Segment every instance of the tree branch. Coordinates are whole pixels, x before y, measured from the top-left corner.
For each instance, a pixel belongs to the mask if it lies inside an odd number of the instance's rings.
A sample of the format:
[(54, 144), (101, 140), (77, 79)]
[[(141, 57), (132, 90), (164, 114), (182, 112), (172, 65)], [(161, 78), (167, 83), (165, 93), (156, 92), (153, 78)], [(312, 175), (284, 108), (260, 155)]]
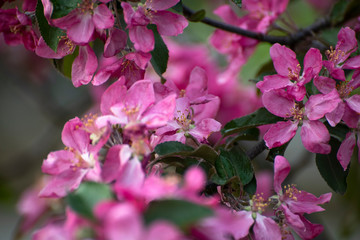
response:
[[(263, 42), (268, 42), (273, 44), (278, 43), (292, 47), (297, 43), (309, 36), (313, 35), (316, 32), (331, 25), (330, 19), (328, 17), (322, 18), (317, 21), (311, 25), (305, 28), (301, 29), (297, 32), (286, 36), (273, 36), (255, 32), (244, 29), (231, 25), (218, 21), (205, 17), (200, 21), (208, 25), (222, 30), (240, 35), (251, 38), (256, 39)], [(185, 17), (189, 17), (196, 12), (187, 7), (183, 5), (183, 13)]]
[(261, 141), (257, 143), (254, 147), (246, 152), (246, 154), (249, 158), (250, 159), (252, 160), (253, 159), (265, 150), (267, 149), (266, 145), (264, 140), (261, 140)]

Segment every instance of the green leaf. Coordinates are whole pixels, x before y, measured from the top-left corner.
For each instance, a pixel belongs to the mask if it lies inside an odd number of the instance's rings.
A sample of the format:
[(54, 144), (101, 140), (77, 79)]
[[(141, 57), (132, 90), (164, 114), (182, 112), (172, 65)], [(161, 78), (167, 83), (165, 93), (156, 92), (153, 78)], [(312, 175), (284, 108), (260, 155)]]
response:
[(216, 183), (223, 185), (221, 183), (230, 181), (233, 177), (237, 177), (241, 182), (244, 185), (248, 184), (252, 179), (254, 174), (253, 166), (252, 168), (251, 160), (248, 157), (243, 151), (238, 148), (234, 148), (229, 151), (221, 150), (219, 158), (215, 161), (215, 166), (218, 176), (211, 179)]
[(100, 183), (92, 182), (83, 182), (80, 186), (76, 191), (71, 193), (67, 195), (66, 200), (68, 205), (77, 213), (82, 216), (90, 219), (94, 219), (93, 210), (96, 204), (100, 202), (100, 201), (113, 199), (113, 194), (109, 185)]
[(192, 22), (198, 22), (202, 21), (205, 17), (206, 15), (206, 11), (204, 9), (200, 9), (202, 10), (197, 11), (191, 15), (187, 17), (188, 20)]
[(242, 0), (232, 0), (233, 4), (234, 2), (240, 9), (242, 6)]
[(170, 142), (165, 142), (157, 145), (155, 148), (155, 153), (156, 153), (161, 156), (172, 155), (181, 156), (185, 156), (201, 158), (206, 161), (212, 164), (213, 165), (218, 156), (218, 153), (210, 146), (205, 144), (201, 144), (198, 148), (195, 149), (190, 146), (184, 144), (180, 142), (174, 141), (168, 141)]
[(320, 154), (316, 154), (316, 164), (320, 173), (323, 178), (332, 189), (336, 192), (340, 194), (344, 194), (347, 188), (347, 184), (346, 180), (349, 172), (349, 167), (345, 172), (343, 169), (337, 158), (337, 153), (340, 146), (341, 142), (334, 138), (331, 138), (330, 142), (331, 148), (331, 153), (327, 155)]
[(180, 142), (174, 141), (169, 141), (167, 142), (161, 143), (156, 146), (154, 150), (155, 152), (156, 153), (161, 156), (173, 154), (173, 155), (177, 155), (185, 152), (189, 152), (194, 150), (195, 149), (191, 147)]
[(154, 35), (155, 43), (154, 50), (150, 52), (152, 57), (151, 59), (151, 63), (156, 73), (163, 79), (162, 75), (166, 70), (169, 56), (169, 52), (167, 47), (157, 30), (157, 26), (153, 24), (148, 24), (147, 28), (153, 31)]
[(36, 8), (36, 17), (41, 35), (46, 43), (50, 48), (56, 52), (61, 36), (65, 36), (65, 33), (60, 29), (49, 25), (47, 20), (44, 15), (44, 9), (41, 0), (38, 0)]
[(239, 141), (244, 140), (253, 141), (257, 141), (259, 138), (260, 131), (256, 128), (251, 128), (243, 131), (236, 135), (237, 136), (227, 138), (226, 141), (226, 148), (230, 148), (234, 145)]
[(254, 195), (256, 192), (257, 186), (257, 182), (255, 176), (255, 174), (252, 179), (249, 183), (244, 186), (244, 191), (251, 195)]
[(67, 15), (73, 10), (79, 7), (79, 6), (82, 2), (82, 0), (50, 0), (53, 5), (53, 10), (51, 18), (54, 19), (66, 16)]
[(339, 0), (334, 5), (331, 11), (330, 16), (331, 23), (334, 25), (341, 24), (346, 21), (351, 19), (359, 15), (360, 9), (360, 2), (357, 0), (350, 0), (352, 1), (346, 0)]
[(176, 5), (171, 8), (173, 9), (177, 12), (179, 13), (183, 13), (183, 11), (182, 0), (180, 0)]
[(345, 0), (339, 0), (341, 1), (337, 1), (336, 3), (333, 7), (330, 14), (330, 18), (333, 24), (337, 24), (335, 23), (340, 22), (343, 20), (346, 10), (347, 6), (349, 3), (349, 1)]
[(218, 153), (210, 146), (205, 144), (202, 144), (196, 149), (194, 151), (187, 154), (189, 156), (195, 157), (199, 157), (213, 165), (218, 157)]
[(284, 119), (280, 117), (274, 115), (264, 108), (260, 108), (255, 112), (246, 116), (232, 120), (225, 125), (221, 132), (224, 137), (228, 136), (235, 133), (240, 132), (246, 129), (268, 124), (272, 124), (280, 121), (284, 121)]
[(204, 218), (213, 216), (214, 215), (213, 211), (209, 208), (195, 203), (184, 200), (170, 199), (165, 200), (161, 200), (155, 201), (150, 202), (147, 210), (145, 211), (144, 216), (145, 223), (148, 225), (158, 220), (163, 220), (168, 221), (179, 227), (181, 229), (186, 232), (194, 224)]
[(292, 139), (291, 140), (281, 146), (274, 148), (270, 149), (270, 150), (266, 158), (267, 161), (274, 162), (276, 156), (279, 155), (284, 156), (286, 150), (288, 146)]

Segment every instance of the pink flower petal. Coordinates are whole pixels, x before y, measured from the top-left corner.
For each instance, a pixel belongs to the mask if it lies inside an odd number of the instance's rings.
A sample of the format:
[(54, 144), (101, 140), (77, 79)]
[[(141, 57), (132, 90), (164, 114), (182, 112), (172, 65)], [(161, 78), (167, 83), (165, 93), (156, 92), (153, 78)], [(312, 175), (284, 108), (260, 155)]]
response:
[(286, 223), (290, 225), (291, 227), (295, 227), (300, 229), (305, 228), (305, 226), (300, 217), (300, 215), (296, 214), (289, 209), (285, 204), (282, 204), (280, 207), (280, 208), (284, 213), (286, 221)]
[(291, 113), (291, 109), (293, 109), (295, 105), (295, 101), (288, 98), (288, 97), (284, 96), (285, 92), (277, 91), (269, 91), (264, 93), (262, 97), (262, 101), (266, 109), (273, 114), (281, 117), (288, 118), (292, 115)]
[(273, 148), (281, 146), (289, 141), (295, 136), (298, 126), (298, 122), (287, 121), (285, 122), (279, 122), (275, 124), (268, 130), (264, 136), (264, 140), (266, 144), (270, 149)]
[(75, 157), (74, 153), (66, 150), (62, 150), (58, 151), (52, 152), (48, 154), (47, 159), (45, 159), (41, 167), (42, 172), (47, 174), (56, 175), (69, 169), (73, 164)]
[(354, 111), (346, 104), (345, 105), (345, 109), (344, 114), (342, 119), (346, 124), (348, 127), (353, 128), (357, 128), (359, 122), (360, 116), (359, 114)]
[(157, 25), (157, 29), (160, 34), (160, 35), (169, 36), (175, 36), (182, 33), (185, 28), (187, 27), (188, 23), (188, 22), (184, 16), (167, 11), (159, 11), (155, 13), (154, 12), (151, 18), (152, 23), (153, 23)]
[(309, 151), (315, 153), (325, 154), (329, 154), (331, 150), (331, 148), (329, 144), (328, 143), (330, 139), (330, 135), (326, 127), (322, 122), (318, 121), (314, 121), (304, 120), (303, 123), (300, 134), (304, 147)]
[(275, 221), (268, 217), (263, 216), (259, 214), (257, 214), (255, 222), (253, 229), (254, 231), (255, 239), (268, 240), (281, 240), (282, 238), (281, 232), (279, 227)]
[(275, 89), (279, 89), (284, 88), (290, 85), (291, 83), (288, 77), (286, 76), (282, 76), (277, 74), (275, 75), (269, 75), (264, 77), (263, 81), (258, 82), (256, 85), (256, 87), (260, 89), (260, 91), (264, 93), (264, 92)]
[(160, 240), (179, 240), (184, 239), (182, 235), (178, 229), (174, 226), (169, 223), (170, 222), (164, 221), (159, 220), (151, 224), (148, 230), (144, 235), (142, 239), (145, 240), (155, 240), (153, 239)]
[(204, 172), (201, 168), (197, 167), (191, 167), (191, 168), (187, 170), (184, 176), (185, 184), (184, 189), (185, 187), (186, 191), (192, 192), (197, 194), (198, 193), (204, 189), (206, 182), (206, 176)]
[(94, 32), (95, 28), (94, 24), (92, 20), (92, 15), (89, 13), (80, 14), (75, 10), (74, 10), (64, 17), (58, 19), (54, 19), (53, 21), (55, 25), (56, 26), (62, 29), (63, 29), (67, 30), (67, 34), (69, 38), (70, 39), (74, 42), (80, 44), (85, 44), (89, 42)]
[(66, 146), (74, 149), (82, 153), (87, 152), (90, 144), (90, 134), (83, 129), (83, 124), (81, 120), (77, 117), (68, 121), (64, 126), (62, 133), (62, 137), (61, 137), (63, 142)]
[(140, 68), (144, 70), (146, 69), (147, 65), (151, 58), (151, 54), (150, 53), (140, 52), (131, 52), (133, 53), (129, 53), (124, 57), (128, 60), (134, 61), (136, 65)]
[(110, 109), (112, 106), (120, 102), (124, 101), (125, 96), (127, 91), (126, 87), (124, 85), (125, 80), (123, 76), (120, 79), (109, 86), (103, 94), (101, 98), (101, 101), (100, 108), (103, 115), (107, 115), (112, 113)]
[(129, 88), (124, 101), (124, 107), (129, 108), (138, 108), (138, 113), (137, 111), (138, 116), (142, 115), (143, 112), (151, 105), (155, 102), (155, 95), (153, 87), (153, 83), (149, 80), (142, 80), (135, 83)]
[(129, 35), (130, 39), (134, 44), (135, 49), (144, 52), (149, 52), (153, 50), (154, 48), (154, 42), (155, 44), (154, 36), (152, 30), (148, 29), (144, 26), (135, 26), (129, 29)]
[(342, 69), (359, 69), (360, 67), (360, 56), (356, 56), (354, 57), (353, 57), (347, 60), (342, 67), (344, 68)]
[(355, 35), (355, 31), (348, 27), (345, 27), (340, 30), (338, 34), (338, 41), (335, 49), (337, 49), (341, 50), (344, 54), (345, 55), (339, 55), (341, 56), (339, 60), (342, 62), (349, 57), (352, 52), (356, 51), (357, 47), (357, 40)]
[(168, 9), (172, 7), (177, 4), (180, 0), (147, 0), (146, 3), (146, 5), (147, 7), (157, 11), (160, 11)]
[(335, 80), (332, 79), (327, 77), (322, 76), (318, 76), (320, 77), (314, 78), (313, 82), (314, 84), (321, 93), (325, 94), (329, 93), (334, 89), (336, 88), (336, 84)]
[(78, 188), (82, 180), (86, 174), (88, 170), (79, 169), (75, 171), (73, 169), (69, 169), (69, 170), (62, 172), (62, 173), (51, 178), (47, 185), (40, 191), (39, 196), (39, 197), (60, 198), (65, 196), (70, 192)]
[(288, 76), (290, 70), (299, 75), (300, 71), (299, 64), (298, 60), (296, 58), (296, 54), (290, 49), (277, 43), (270, 48), (270, 55), (273, 61), (275, 69), (276, 69), (277, 73), (283, 76)]
[[(322, 67), (322, 56), (319, 49), (311, 48), (306, 54), (304, 60), (304, 72), (307, 72), (310, 68), (312, 72), (312, 77), (318, 75)], [(309, 81), (311, 80), (310, 78)]]
[(323, 194), (318, 198), (312, 194), (305, 191), (302, 191), (295, 195), (297, 199), (295, 200), (294, 200), (290, 198), (285, 201), (291, 211), (291, 212), (301, 214), (307, 213), (308, 214), (316, 212), (324, 211), (324, 209), (317, 205), (327, 203), (331, 200), (332, 194), (332, 193)]
[(98, 65), (97, 57), (92, 49), (89, 45), (84, 45), (86, 46), (80, 46), (79, 49), (79, 54), (75, 59), (72, 65), (72, 69), (71, 76), (73, 84), (75, 87), (79, 87), (79, 86), (88, 84), (91, 81), (96, 70)]
[(210, 118), (206, 118), (197, 123), (196, 124), (195, 128), (191, 129), (189, 132), (189, 133), (200, 141), (202, 141), (210, 136), (211, 133), (220, 131), (221, 127), (221, 124), (217, 121), (214, 119)]
[(345, 139), (341, 144), (339, 149), (337, 153), (337, 158), (344, 169), (345, 170), (347, 169), (352, 157), (354, 148), (355, 146), (356, 138), (354, 133), (350, 132), (348, 132)]
[(204, 69), (203, 69), (199, 67), (195, 67), (191, 72), (190, 74), (189, 83), (187, 87), (186, 88), (186, 96), (191, 100), (192, 100), (198, 97), (203, 96), (207, 94), (207, 90), (208, 82), (207, 75)]
[(341, 120), (344, 114), (345, 110), (345, 104), (344, 102), (340, 102), (337, 107), (336, 109), (329, 113), (325, 114), (325, 116), (329, 124), (333, 127), (335, 127)]
[(106, 41), (104, 48), (104, 57), (110, 57), (114, 56), (119, 53), (123, 49), (126, 47), (127, 38), (127, 34), (124, 31), (117, 28), (112, 28), (110, 31), (108, 39)]
[(299, 235), (301, 239), (305, 240), (309, 240), (313, 239), (320, 234), (323, 230), (323, 226), (319, 224), (313, 224), (310, 222), (304, 217), (300, 215), (299, 216), (300, 218), (304, 224), (305, 227), (301, 228), (297, 228), (296, 226), (291, 226), (294, 231)]
[(338, 93), (336, 89), (333, 89), (330, 93), (326, 94), (319, 94), (310, 96), (309, 100), (306, 102), (305, 107), (305, 113), (309, 120), (316, 120), (322, 118), (327, 113), (329, 113), (336, 109), (341, 100)]
[(105, 161), (103, 165), (101, 174), (103, 179), (106, 183), (109, 183), (113, 181), (117, 178), (118, 173), (120, 170), (121, 159), (120, 158), (120, 152), (123, 146), (124, 145), (115, 145), (109, 149), (106, 155)]
[(105, 4), (100, 4), (94, 9), (94, 13), (92, 19), (93, 22), (97, 29), (105, 29), (113, 27), (114, 23), (114, 17), (112, 13), (109, 9)]
[(144, 113), (141, 121), (146, 124), (146, 126), (150, 129), (158, 128), (163, 126), (167, 124), (167, 122), (173, 118), (176, 104), (176, 96), (177, 95), (173, 94), (165, 98), (166, 99), (161, 100), (158, 102), (152, 107), (149, 110)]
[(349, 98), (345, 100), (347, 104), (351, 109), (359, 114), (360, 114), (360, 95), (354, 95)]
[(281, 185), (288, 175), (290, 171), (290, 165), (286, 158), (282, 156), (279, 155), (275, 157), (274, 166), (274, 189), (276, 193), (281, 193), (279, 192), (283, 190), (282, 189)]

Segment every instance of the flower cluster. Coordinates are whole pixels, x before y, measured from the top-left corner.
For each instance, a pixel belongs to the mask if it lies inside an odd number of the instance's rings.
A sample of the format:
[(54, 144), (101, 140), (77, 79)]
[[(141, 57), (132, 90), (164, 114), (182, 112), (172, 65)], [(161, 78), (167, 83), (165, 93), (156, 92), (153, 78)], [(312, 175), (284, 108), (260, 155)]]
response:
[[(0, 30), (7, 45), (21, 45), (41, 57), (71, 62), (71, 79), (74, 86), (79, 87), (90, 83), (102, 92), (95, 114), (89, 112), (81, 118), (75, 117), (65, 123), (61, 137), (65, 149), (51, 152), (43, 162), (41, 169), (46, 175), (35, 187), (24, 194), (18, 206), (24, 220), (18, 229), (23, 234), (38, 226), (31, 238), (37, 240), (49, 239), (55, 236), (59, 239), (99, 239), (104, 240), (137, 239), (208, 239), (294, 239), (293, 232), (303, 239), (313, 239), (323, 231), (323, 225), (312, 223), (306, 218), (307, 214), (324, 211), (319, 205), (330, 202), (332, 194), (328, 193), (317, 197), (292, 185), (282, 185), (290, 172), (290, 164), (283, 155), (287, 143), (296, 135), (298, 128), (305, 149), (319, 155), (336, 155), (341, 171), (348, 168), (356, 142), (360, 148), (360, 98), (356, 91), (360, 84), (360, 56), (356, 55), (358, 47), (355, 31), (349, 27), (341, 28), (338, 34), (338, 43), (323, 53), (317, 48), (308, 48), (301, 65), (294, 50), (275, 42), (269, 50), (276, 74), (264, 76), (255, 86), (245, 86), (238, 81), (239, 72), (254, 52), (259, 41), (257, 37), (251, 38), (217, 28), (209, 40), (211, 46), (227, 58), (227, 64), (224, 71), (211, 59), (209, 50), (203, 46), (177, 43), (166, 37), (182, 34), (189, 20), (212, 21), (202, 18), (200, 11), (190, 16), (180, 0), (72, 0), (66, 1), (44, 0), (24, 0), (21, 9), (8, 7), (12, 1), (0, 1)], [(273, 24), (287, 8), (289, 0), (242, 0), (244, 14), (239, 18), (230, 5), (222, 5), (214, 11), (228, 26), (262, 36), (279, 25)], [(267, 159), (273, 162), (273, 180), (262, 181), (251, 160), (267, 147), (271, 151)], [(241, 145), (241, 140), (257, 140), (263, 138), (265, 144), (245, 152)], [(335, 137), (343, 142), (335, 149), (329, 140)], [(340, 125), (343, 131), (339, 134), (335, 133)], [(289, 39), (294, 42), (297, 35), (291, 35)]]
[[(338, 159), (344, 169), (348, 166), (355, 144), (355, 134), (358, 128), (358, 115), (360, 111), (360, 99), (358, 94), (352, 95), (353, 91), (359, 87), (360, 56), (349, 57), (358, 48), (354, 30), (347, 27), (341, 29), (338, 34), (338, 42), (335, 48), (331, 48), (325, 52), (328, 60), (322, 60), (322, 55), (318, 49), (311, 48), (305, 55), (302, 74), (300, 65), (296, 58), (296, 54), (287, 47), (276, 44), (271, 47), (270, 52), (277, 74), (264, 77), (264, 80), (257, 83), (257, 87), (263, 92), (262, 98), (264, 106), (272, 113), (287, 120), (276, 123), (268, 130), (264, 137), (267, 147), (272, 148), (281, 146), (294, 137), (299, 126), (301, 126), (301, 138), (305, 148), (312, 153), (328, 154), (332, 151), (329, 144), (330, 136), (328, 129), (323, 122), (323, 118), (328, 122), (329, 126), (334, 127), (341, 122), (355, 131), (348, 132), (337, 154)], [(306, 85), (313, 84), (320, 93), (311, 95), (307, 92)], [(354, 71), (350, 79), (345, 79), (344, 69)], [(323, 66), (326, 70), (320, 76)]]

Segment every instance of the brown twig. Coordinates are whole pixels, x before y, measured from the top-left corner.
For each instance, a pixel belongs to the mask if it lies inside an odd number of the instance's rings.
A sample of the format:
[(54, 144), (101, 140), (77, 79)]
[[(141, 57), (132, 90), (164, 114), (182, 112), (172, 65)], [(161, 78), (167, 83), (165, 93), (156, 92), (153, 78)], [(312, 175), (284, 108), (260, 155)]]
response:
[[(307, 37), (310, 36), (324, 28), (331, 26), (330, 18), (326, 17), (319, 19), (313, 24), (294, 33), (286, 36), (276, 36), (268, 35), (261, 33), (251, 31), (231, 25), (206, 17), (200, 21), (213, 27), (226, 31), (247, 37), (259, 40), (259, 41), (273, 43), (278, 43), (292, 47)], [(196, 12), (183, 5), (183, 13), (185, 17), (191, 16)]]

